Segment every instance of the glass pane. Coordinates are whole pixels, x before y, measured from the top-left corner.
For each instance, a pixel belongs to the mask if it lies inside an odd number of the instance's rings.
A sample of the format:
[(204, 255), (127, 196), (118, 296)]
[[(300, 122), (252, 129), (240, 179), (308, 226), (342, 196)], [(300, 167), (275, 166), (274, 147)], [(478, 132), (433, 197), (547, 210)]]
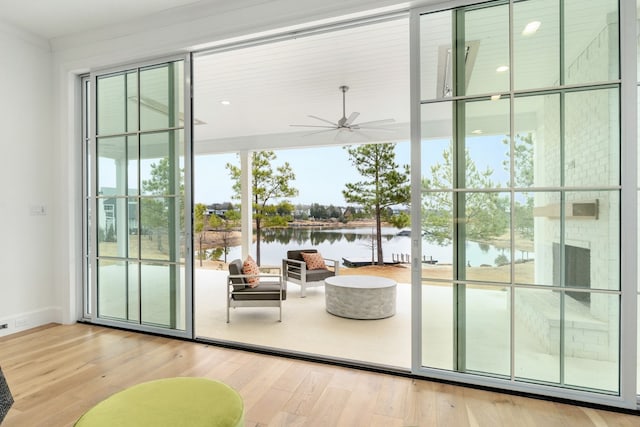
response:
[(564, 0), (564, 7), (565, 26), (564, 31), (564, 70), (565, 84), (572, 84), (616, 80), (619, 75), (618, 57), (619, 53), (618, 14), (617, 0), (605, 0), (586, 3), (582, 0)]
[(128, 182), (127, 195), (134, 196), (139, 195), (139, 155), (138, 136), (127, 137), (127, 180)]
[(422, 289), (422, 366), (441, 369), (454, 370), (454, 357), (453, 353), (454, 345), (454, 317), (453, 310), (454, 302), (452, 285), (447, 284), (423, 282)]
[[(589, 289), (601, 289), (620, 290), (619, 270), (620, 266), (620, 204), (618, 191), (601, 191), (597, 192), (566, 192), (565, 223), (565, 244), (564, 248), (565, 266), (565, 286)], [(569, 293), (568, 294), (588, 304), (589, 293)]]
[(128, 218), (127, 227), (129, 246), (128, 258), (139, 258), (139, 245), (144, 239), (140, 234), (138, 212), (138, 198), (128, 198)]
[(124, 73), (102, 77), (98, 77), (96, 86), (97, 94), (97, 103), (96, 107), (97, 121), (97, 135), (103, 135), (120, 133), (124, 133), (126, 129), (127, 107), (125, 77)]
[(177, 200), (172, 197), (165, 198), (161, 197), (146, 197), (141, 199), (140, 212), (141, 229), (146, 238), (141, 239), (141, 259), (170, 260), (176, 261), (177, 242), (174, 236), (169, 230), (174, 230), (180, 226), (179, 219), (176, 208)]
[(441, 103), (426, 104), (421, 107), (422, 122), (421, 129), (422, 134), (421, 149), (421, 162), (422, 184), (423, 189), (453, 189), (453, 153), (452, 142), (453, 138), (452, 131), (453, 127), (452, 123), (453, 107), (454, 103), (450, 102), (439, 102)]
[(184, 159), (183, 142), (184, 134), (182, 130), (141, 135), (140, 161), (141, 195), (174, 195), (183, 193), (184, 173)]
[(565, 106), (564, 110), (565, 122), (565, 162), (564, 166), (566, 186), (596, 186), (619, 185), (620, 165), (619, 98), (617, 89), (602, 89), (588, 91), (567, 93), (565, 97)]
[(550, 87), (559, 85), (560, 60), (560, 21), (559, 17), (560, 11), (559, 0), (532, 0), (515, 2), (513, 6), (513, 17), (514, 25), (513, 29), (514, 63), (514, 84), (516, 90)]
[(137, 270), (135, 264), (130, 264), (124, 261), (102, 260), (98, 260), (98, 316), (102, 318), (112, 318), (122, 320), (138, 320), (138, 301)]
[(514, 100), (514, 131), (515, 135), (514, 148), (514, 185), (519, 188), (540, 187), (556, 187), (560, 185), (560, 98), (559, 94), (519, 97)]
[(515, 281), (521, 283), (534, 283), (534, 262), (535, 258), (534, 245), (535, 230), (534, 213), (535, 194), (530, 192), (514, 192), (514, 203), (513, 224), (515, 251), (514, 267)]
[(126, 184), (127, 180), (125, 179), (127, 172), (126, 168), (127, 146), (125, 137), (114, 137), (110, 138), (101, 138), (97, 139), (97, 153), (98, 157), (97, 162), (97, 183), (98, 195), (107, 196), (123, 196), (127, 194)]
[[(467, 95), (499, 93), (509, 91), (509, 9), (508, 4), (494, 6), (472, 10), (457, 12), (464, 15), (464, 21), (458, 23), (463, 32), (459, 37), (464, 37), (464, 42), (466, 46), (466, 55), (458, 50), (457, 75), (464, 76), (466, 90), (456, 95)], [(463, 42), (459, 38), (458, 43)]]
[(515, 373), (516, 377), (532, 380), (556, 383), (560, 383), (560, 293), (551, 290), (515, 289), (515, 316), (514, 353)]
[(140, 270), (138, 262), (128, 262), (128, 277), (129, 281), (128, 290), (128, 299), (127, 301), (129, 312), (128, 311), (129, 320), (139, 322), (140, 318), (140, 292), (139, 285), (140, 281), (139, 272)]
[(464, 110), (465, 124), (465, 159), (459, 159), (459, 167), (465, 171), (465, 182), (458, 184), (457, 188), (497, 188), (509, 185), (509, 137), (510, 133), (509, 116), (509, 99), (496, 99), (496, 100), (480, 101), (462, 103), (458, 105)]
[(510, 375), (510, 289), (503, 287), (480, 287), (460, 285), (459, 295), (464, 301), (464, 324), (458, 326), (464, 328), (465, 364), (465, 371), (475, 371), (493, 374), (504, 375)]
[(438, 278), (453, 279), (453, 270), (449, 268), (443, 270), (442, 265), (451, 265), (453, 261), (453, 197), (453, 192), (427, 192), (422, 194), (422, 276), (426, 278)]
[(511, 282), (511, 275), (510, 198), (509, 193), (489, 192), (467, 192), (458, 194), (458, 216), (457, 220), (459, 245), (457, 261), (460, 267), (464, 266), (464, 276), (459, 279), (475, 280), (489, 282)]
[(138, 130), (138, 120), (139, 116), (138, 111), (138, 77), (139, 77), (137, 72), (127, 73), (127, 132), (134, 132)]
[[(545, 207), (553, 197), (551, 193), (515, 192), (514, 197), (513, 229), (515, 234), (514, 238), (515, 250), (514, 275), (516, 283), (541, 284), (545, 274), (537, 270), (544, 268), (542, 260), (537, 255), (539, 250), (543, 252), (549, 248), (545, 248), (549, 233), (553, 234), (554, 230), (550, 226)], [(559, 203), (560, 198), (558, 194), (554, 206)], [(551, 284), (550, 278), (549, 280), (546, 284)]]
[(128, 212), (127, 199), (123, 197), (101, 197), (97, 199), (98, 207), (97, 211), (98, 233), (98, 256), (121, 257), (128, 257), (128, 235), (127, 224)]
[(142, 313), (142, 323), (182, 330), (185, 328), (184, 312), (182, 308), (185, 304), (184, 268), (177, 265), (169, 265), (147, 264), (142, 263), (141, 272), (142, 293), (141, 297)]
[(449, 97), (453, 96), (452, 66), (453, 68), (452, 43), (452, 11), (444, 11), (420, 16), (420, 50), (421, 96), (423, 100)]
[(146, 130), (170, 128), (184, 126), (183, 119), (184, 108), (183, 85), (183, 62), (179, 61), (140, 70), (140, 130)]
[(516, 259), (514, 265), (515, 282), (523, 284), (560, 285), (558, 277), (553, 276), (559, 265), (560, 255), (554, 248), (554, 242), (560, 242), (560, 192), (515, 192), (514, 215), (515, 249)]
[(618, 295), (599, 294), (594, 292), (590, 295), (591, 306), (587, 307), (570, 297), (564, 297), (565, 311), (564, 328), (565, 380), (567, 384), (581, 387), (618, 392), (619, 388), (618, 376), (619, 372), (619, 322), (620, 304)]

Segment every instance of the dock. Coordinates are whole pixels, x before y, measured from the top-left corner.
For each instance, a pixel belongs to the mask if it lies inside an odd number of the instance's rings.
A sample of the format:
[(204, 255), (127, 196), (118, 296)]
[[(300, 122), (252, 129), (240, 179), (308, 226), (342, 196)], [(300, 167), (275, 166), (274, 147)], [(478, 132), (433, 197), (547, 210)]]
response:
[[(353, 268), (366, 266), (373, 265), (377, 265), (374, 261), (373, 264), (370, 258), (346, 258), (342, 257), (343, 265), (349, 268)], [(396, 265), (401, 263), (400, 261), (390, 260), (385, 260), (383, 265)]]
[[(374, 261), (372, 264), (371, 258), (362, 257), (358, 258), (347, 258), (343, 257), (342, 260), (344, 266), (351, 268), (366, 266), (371, 265), (377, 265)], [(392, 258), (384, 260), (383, 264), (386, 265), (411, 264), (411, 259), (409, 254), (392, 254)], [(439, 262), (431, 256), (429, 257), (423, 256), (422, 263), (427, 264), (434, 265)]]

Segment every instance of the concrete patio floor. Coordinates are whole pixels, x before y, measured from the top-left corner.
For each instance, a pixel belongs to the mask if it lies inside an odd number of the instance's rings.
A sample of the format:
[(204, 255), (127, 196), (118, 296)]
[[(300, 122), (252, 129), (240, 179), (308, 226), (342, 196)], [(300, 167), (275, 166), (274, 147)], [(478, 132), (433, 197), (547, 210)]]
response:
[[(195, 297), (196, 337), (265, 347), (408, 370), (411, 366), (411, 285), (404, 283), (398, 283), (396, 314), (390, 318), (375, 320), (357, 320), (338, 317), (326, 312), (324, 287), (308, 288), (306, 298), (300, 298), (300, 287), (289, 282), (287, 299), (284, 303), (282, 322), (278, 322), (278, 309), (269, 307), (246, 307), (231, 309), (231, 322), (226, 324), (226, 270), (195, 269)], [(509, 374), (509, 300), (505, 291), (497, 289), (492, 291), (471, 291), (476, 302), (467, 315), (472, 321), (467, 324), (467, 366), (470, 371)], [(453, 315), (451, 301), (451, 288), (444, 286), (424, 286), (423, 291), (423, 365), (444, 369), (453, 369)], [(559, 377), (559, 357), (544, 350), (539, 341), (525, 326), (516, 320), (517, 339), (516, 344), (515, 373), (517, 377), (556, 383)], [(568, 356), (565, 360), (565, 383), (596, 389), (617, 390), (617, 363)]]
[(342, 318), (328, 313), (325, 308), (324, 286), (307, 289), (305, 298), (300, 298), (300, 287), (289, 282), (287, 289), (287, 299), (284, 303), (282, 322), (278, 322), (278, 309), (269, 307), (246, 307), (231, 309), (230, 323), (226, 323), (226, 272), (217, 270), (195, 269), (195, 294), (196, 336), (219, 340), (230, 341), (348, 360), (362, 361), (373, 364), (410, 369), (411, 363), (411, 311), (410, 284), (398, 284), (396, 314), (389, 318), (373, 320), (358, 320)]

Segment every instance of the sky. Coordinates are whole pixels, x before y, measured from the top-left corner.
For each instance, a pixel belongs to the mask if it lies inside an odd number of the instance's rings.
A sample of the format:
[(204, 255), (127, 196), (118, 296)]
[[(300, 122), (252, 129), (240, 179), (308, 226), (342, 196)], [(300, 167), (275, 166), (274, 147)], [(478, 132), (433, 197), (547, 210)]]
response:
[[(287, 200), (296, 205), (318, 203), (325, 205), (346, 206), (342, 193), (346, 183), (355, 183), (363, 180), (349, 160), (347, 151), (342, 146), (292, 149), (275, 151), (276, 158), (272, 166), (277, 167), (289, 162), (297, 179), (291, 185), (299, 191), (299, 196)], [(233, 198), (232, 183), (229, 172), (225, 166), (228, 162), (239, 166), (239, 159), (236, 153), (196, 155), (194, 165), (194, 202), (207, 204), (228, 202), (239, 203)], [(467, 138), (467, 147), (479, 170), (485, 170), (488, 166), (494, 170), (493, 181), (502, 183), (504, 187), (508, 180), (508, 174), (501, 163), (506, 159), (506, 148), (502, 141), (503, 137), (494, 135)], [(448, 140), (429, 140), (422, 143), (422, 176), (430, 176), (430, 166), (442, 161), (442, 152), (448, 148), (449, 144)], [(116, 187), (116, 167), (114, 161), (106, 158), (100, 160), (100, 187)], [(396, 142), (396, 163), (401, 165), (410, 164), (410, 142)], [(141, 162), (142, 179), (148, 179), (152, 165), (158, 159), (146, 159)], [(129, 170), (130, 188), (136, 188), (137, 177), (136, 168)]]
[[(294, 205), (318, 203), (327, 205), (346, 206), (342, 193), (346, 182), (357, 182), (363, 179), (354, 168), (350, 162), (346, 150), (341, 147), (323, 147), (319, 148), (291, 149), (275, 151), (276, 157), (273, 166), (278, 167), (287, 162), (291, 165), (296, 177), (292, 186), (299, 190), (299, 196), (289, 199)], [(225, 166), (228, 162), (239, 166), (239, 158), (234, 154), (196, 156), (194, 168), (194, 202), (207, 204), (228, 201), (232, 201), (232, 182)], [(409, 164), (409, 142), (396, 144), (396, 162), (400, 164)]]
[[(288, 200), (295, 205), (317, 203), (326, 205), (347, 206), (341, 193), (347, 182), (358, 182), (362, 179), (349, 160), (346, 150), (342, 147), (322, 147), (318, 148), (292, 149), (275, 151), (276, 158), (272, 165), (276, 167), (289, 162), (296, 176), (293, 186), (299, 190), (299, 196)], [(206, 204), (228, 202), (240, 202), (233, 199), (232, 184), (229, 173), (225, 166), (228, 162), (239, 165), (239, 159), (235, 153), (214, 155), (196, 156), (194, 168), (194, 202)], [(479, 169), (483, 170), (488, 166), (494, 169), (494, 181), (506, 182), (508, 177), (507, 172), (503, 170), (502, 162), (505, 158), (504, 147), (501, 142), (501, 137), (490, 136), (468, 138), (468, 145), (471, 155)], [(426, 175), (429, 167), (442, 159), (441, 153), (448, 145), (448, 141), (430, 141), (423, 143), (422, 163), (423, 175)], [(401, 164), (410, 164), (410, 142), (401, 142), (396, 144), (396, 163)]]

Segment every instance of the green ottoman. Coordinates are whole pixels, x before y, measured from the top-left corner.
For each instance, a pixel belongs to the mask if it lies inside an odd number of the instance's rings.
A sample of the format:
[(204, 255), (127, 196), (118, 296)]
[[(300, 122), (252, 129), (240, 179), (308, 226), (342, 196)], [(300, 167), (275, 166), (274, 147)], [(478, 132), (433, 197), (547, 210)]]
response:
[(166, 378), (136, 385), (115, 394), (104, 400), (85, 413), (76, 423), (76, 427), (104, 427), (151, 426), (155, 427), (166, 426), (181, 426), (198, 427), (202, 426), (237, 427), (244, 426), (244, 411), (242, 399), (236, 391), (223, 383), (202, 378)]

